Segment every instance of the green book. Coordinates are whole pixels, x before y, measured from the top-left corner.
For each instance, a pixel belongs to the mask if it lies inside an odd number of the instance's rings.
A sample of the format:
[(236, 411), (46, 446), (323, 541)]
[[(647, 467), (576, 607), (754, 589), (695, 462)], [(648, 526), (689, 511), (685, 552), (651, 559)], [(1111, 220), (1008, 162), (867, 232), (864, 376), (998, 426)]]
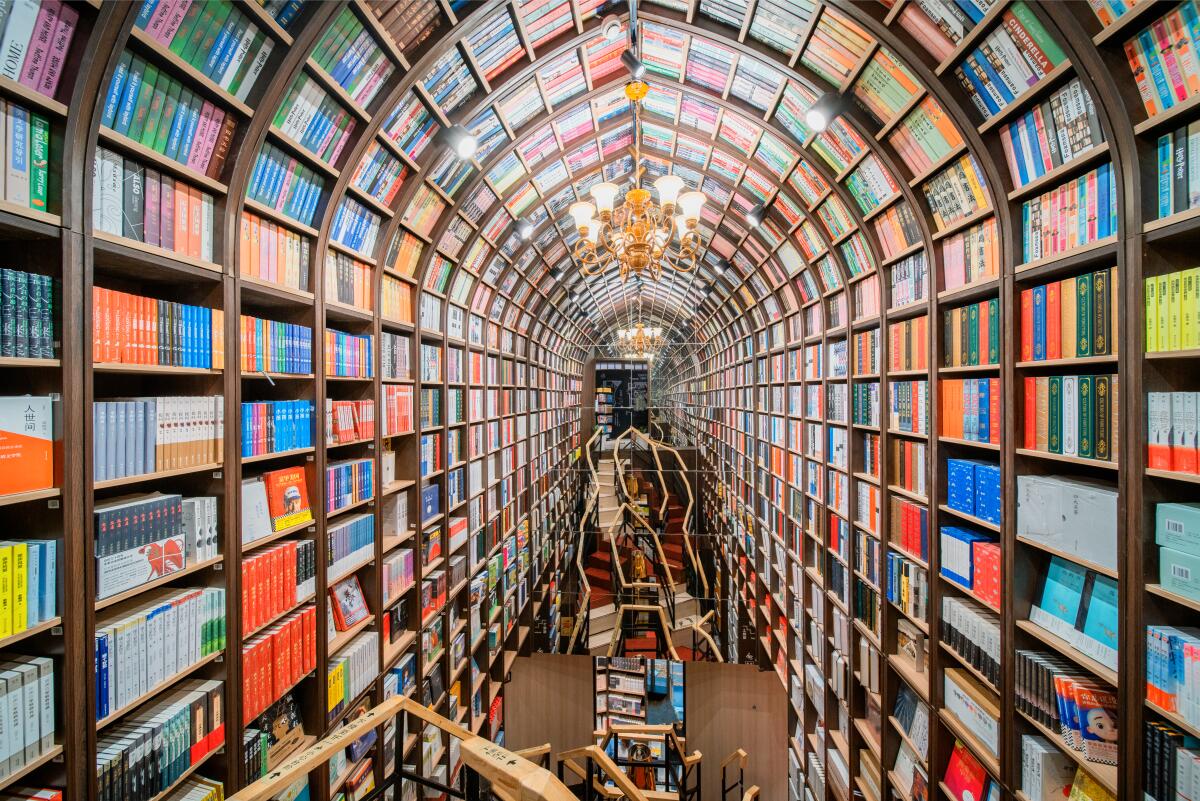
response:
[(943, 311), (943, 367), (949, 367), (953, 366), (953, 338), (954, 334), (953, 325), (953, 311)]
[(968, 364), (972, 366), (976, 366), (980, 364), (979, 343), (979, 304), (975, 303), (970, 305), (967, 309), (968, 320), (967, 324), (969, 347)]
[(156, 84), (159, 78), (159, 70), (153, 65), (147, 64), (144, 75), (135, 104), (133, 116), (127, 135), (130, 139), (139, 142), (148, 116)]
[(1011, 7), (1012, 15), (1052, 64), (1056, 66), (1066, 60), (1066, 55), (1059, 45), (1056, 39), (1046, 30), (1038, 19), (1024, 2), (1016, 2)]
[(1078, 455), (1083, 458), (1094, 458), (1094, 449), (1095, 413), (1093, 391), (1093, 376), (1079, 376), (1078, 381)]
[(183, 86), (178, 81), (172, 80), (168, 91), (164, 99), (161, 116), (157, 126), (155, 138), (151, 148), (158, 153), (165, 153), (167, 148), (168, 140), (178, 106)]
[(960, 355), (963, 366), (972, 366), (969, 356), (970, 347), (968, 326), (969, 316), (966, 309), (959, 309), (959, 329), (958, 333), (959, 337)]
[(48, 168), (50, 148), (50, 130), (49, 121), (40, 115), (30, 114), (31, 134), (30, 195), (30, 208), (44, 212), (48, 210)]
[(1093, 314), (1092, 347), (1092, 355), (1097, 356), (1109, 355), (1111, 351), (1110, 312), (1111, 302), (1109, 281), (1111, 274), (1110, 267), (1095, 272), (1092, 276)]
[(1062, 454), (1062, 377), (1052, 375), (1049, 379), (1048, 392), (1048, 449), (1050, 453)]
[(1094, 454), (1095, 458), (1106, 461), (1111, 459), (1111, 418), (1112, 402), (1111, 395), (1112, 387), (1111, 376), (1105, 375), (1095, 376), (1093, 383), (1094, 387)]
[(988, 364), (1000, 364), (1000, 321), (999, 298), (993, 298), (987, 301), (988, 331)]
[(232, 11), (232, 5), (227, 2), (219, 3), (213, 18), (197, 48), (186, 61), (201, 72), (208, 55), (222, 32)]
[(332, 63), (336, 55), (340, 53), (343, 44), (346, 40), (355, 22), (353, 12), (346, 8), (339, 16), (334, 25), (314, 50), (312, 58), (324, 70), (328, 73), (328, 64)]
[(1092, 300), (1093, 296), (1092, 285), (1092, 276), (1088, 274), (1078, 276), (1076, 280), (1076, 348), (1078, 357), (1092, 356)]
[(177, 56), (181, 55), (188, 43), (196, 25), (209, 4), (201, 2), (193, 2), (189, 7), (183, 20), (169, 44), (169, 50)]
[(29, 295), (27, 277), (25, 273), (13, 270), (13, 283), (15, 291), (15, 301), (16, 323), (14, 343), (16, 356), (22, 358), (29, 357)]
[(203, 12), (193, 28), (190, 35), (180, 50), (177, 54), (186, 62), (191, 64), (200, 45), (212, 24), (217, 13), (219, 3), (201, 3), (204, 7)]
[(29, 356), (35, 358), (41, 356), (43, 305), (41, 276), (34, 274), (25, 274), (22, 278), (27, 285), (28, 311), (28, 326)]
[(299, 81), (293, 81), (286, 94), (271, 124), (277, 128), (281, 128), (300, 93), (298, 86)]
[(142, 145), (152, 149), (157, 136), (157, 132), (161, 121), (163, 108), (166, 97), (171, 88), (178, 83), (165, 73), (161, 73), (155, 85), (151, 98), (148, 113), (144, 123), (144, 127), (138, 140)]

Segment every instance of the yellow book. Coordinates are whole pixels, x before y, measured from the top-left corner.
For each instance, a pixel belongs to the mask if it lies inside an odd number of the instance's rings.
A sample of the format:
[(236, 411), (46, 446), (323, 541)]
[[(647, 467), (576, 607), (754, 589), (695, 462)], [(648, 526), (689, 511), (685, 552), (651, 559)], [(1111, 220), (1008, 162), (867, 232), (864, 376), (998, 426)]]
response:
[(1145, 349), (1148, 354), (1158, 351), (1157, 337), (1158, 321), (1157, 279), (1152, 277), (1144, 280), (1145, 326)]
[(12, 542), (11, 546), (12, 550), (12, 583), (13, 593), (11, 633), (15, 634), (25, 631), (27, 627), (27, 597), (28, 545), (23, 542)]
[(1171, 273), (1168, 277), (1168, 350), (1177, 351), (1181, 349), (1182, 284), (1182, 271)]
[(12, 628), (13, 616), (13, 549), (10, 543), (0, 544), (0, 638), (10, 636), (13, 632)]
[(1165, 276), (1159, 276), (1156, 292), (1158, 299), (1158, 333), (1156, 338), (1157, 346), (1160, 351), (1169, 350), (1169, 319), (1168, 290), (1169, 278)]
[(1200, 311), (1197, 307), (1200, 302), (1200, 267), (1194, 267), (1183, 272), (1183, 285), (1181, 297), (1181, 348), (1186, 349), (1192, 349), (1200, 346)]
[(336, 666), (327, 674), (327, 711), (331, 713), (344, 698), (345, 670), (345, 666), (344, 662), (338, 662)]

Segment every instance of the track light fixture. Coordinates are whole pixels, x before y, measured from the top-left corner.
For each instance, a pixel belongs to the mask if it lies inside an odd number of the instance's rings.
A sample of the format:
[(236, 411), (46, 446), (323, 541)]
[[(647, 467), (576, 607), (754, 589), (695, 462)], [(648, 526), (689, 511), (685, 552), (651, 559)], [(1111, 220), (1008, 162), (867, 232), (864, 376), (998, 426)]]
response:
[(478, 148), (478, 142), (475, 136), (462, 125), (454, 125), (447, 129), (445, 133), (447, 144), (461, 160), (468, 160), (474, 157)]
[(757, 228), (762, 225), (765, 218), (766, 208), (764, 204), (760, 203), (752, 208), (746, 215), (746, 220), (752, 228)]
[(609, 41), (614, 41), (620, 36), (622, 27), (620, 18), (614, 14), (610, 14), (602, 21), (602, 33), (605, 39)]
[(520, 220), (517, 225), (517, 233), (521, 240), (529, 240), (534, 231), (534, 226), (529, 220)]
[(645, 65), (632, 49), (627, 49), (622, 52), (620, 59), (622, 63), (626, 68), (630, 75), (635, 81), (639, 81), (644, 78), (646, 71)]
[(825, 92), (805, 113), (805, 122), (808, 127), (819, 133), (825, 131), (829, 125), (843, 110), (843, 103), (842, 98), (839, 94), (832, 92)]

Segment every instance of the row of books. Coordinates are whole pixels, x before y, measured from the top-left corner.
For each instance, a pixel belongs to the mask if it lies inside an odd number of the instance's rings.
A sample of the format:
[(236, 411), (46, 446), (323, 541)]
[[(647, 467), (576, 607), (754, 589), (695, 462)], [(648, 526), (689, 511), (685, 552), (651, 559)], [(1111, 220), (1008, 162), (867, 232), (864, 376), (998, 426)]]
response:
[[(92, 358), (95, 364), (132, 364), (220, 370), (224, 368), (224, 310), (157, 299), (94, 286), (92, 292), (93, 310)], [(39, 291), (39, 306), (44, 302)]]
[(941, 526), (939, 534), (940, 558), (939, 571), (941, 575), (972, 594), (976, 598), (994, 610), (999, 610), (1001, 602), (1001, 560), (999, 543), (989, 535), (959, 526)]
[(926, 571), (914, 561), (894, 551), (889, 551), (886, 556), (886, 595), (888, 600), (914, 619), (925, 621), (928, 615), (929, 587)]
[(350, 505), (374, 498), (374, 461), (370, 459), (353, 459), (334, 462), (326, 467), (326, 488), (325, 497), (327, 514), (332, 514)]
[(889, 383), (888, 429), (894, 432), (928, 434), (928, 382), (923, 380), (918, 381), (893, 381)]
[(255, 160), (247, 190), (248, 199), (262, 204), (301, 224), (311, 225), (324, 187), (324, 180), (313, 170), (273, 145), (264, 143)]
[(944, 239), (942, 245), (944, 290), (949, 291), (976, 283), (998, 278), (1000, 269), (999, 242), (996, 218), (990, 217), (984, 221)]
[(1090, 95), (1077, 77), (1012, 123), (1007, 124), (1000, 129), (1000, 139), (1014, 187), (1024, 186), (1054, 169), (1072, 161), (1103, 142), (1104, 136)]
[(413, 306), (413, 287), (409, 284), (399, 280), (389, 275), (383, 275), (381, 289), (381, 316), (387, 321), (412, 325), (414, 321)]
[(1195, 50), (1200, 43), (1200, 12), (1194, 0), (1185, 0), (1125, 41), (1124, 51), (1146, 112), (1151, 117), (1191, 98), (1200, 90), (1200, 65)]
[(326, 444), (331, 446), (344, 443), (357, 442), (373, 438), (375, 431), (375, 400), (335, 400), (327, 397), (326, 404), (325, 427)]
[(244, 479), (241, 488), (241, 528), (243, 545), (271, 535), (313, 521), (308, 497), (305, 467), (294, 466), (265, 472), (261, 476)]
[(6, 56), (0, 70), (1, 75), (45, 96), (54, 98), (69, 54), (71, 43), (79, 22), (79, 12), (69, 4), (52, 0), (24, 0), (7, 5), (0, 14), (0, 27), (4, 28), (0, 47)]
[(999, 365), (1000, 338), (1000, 310), (998, 297), (965, 306), (943, 311), (943, 367), (952, 367)]
[(1057, 41), (1045, 28), (1027, 4), (1018, 0), (1002, 13), (1000, 22), (965, 58), (955, 70), (955, 75), (972, 101), (985, 119), (997, 114), (1067, 59), (1066, 55)]
[(134, 25), (143, 30), (154, 40), (222, 88), (242, 101), (246, 98), (261, 74), (273, 49), (274, 40), (261, 30), (229, 0), (205, 3), (174, 3), (167, 0), (142, 0)]
[(887, 141), (914, 176), (923, 175), (962, 146), (963, 140), (960, 132), (941, 105), (931, 97), (927, 97), (914, 109), (910, 112), (888, 137)]
[(179, 396), (134, 399), (122, 401), (96, 401), (93, 405), (95, 464), (94, 481), (101, 481), (217, 463), (222, 461), (224, 408), (223, 396)]
[(1118, 452), (1118, 375), (1070, 375), (1066, 376), (1027, 376), (1024, 380), (1023, 392), (1024, 416), (1023, 447), (1044, 452), (1106, 461), (1115, 460)]
[(1021, 293), (1021, 361), (1036, 361), (1095, 356), (1116, 355), (1116, 326), (1119, 291), (1116, 268), (1105, 269), (1025, 289)]
[(93, 170), (93, 223), (95, 230), (154, 246), (186, 257), (212, 262), (214, 257), (214, 201), (212, 196), (176, 178), (172, 178), (107, 148), (97, 147)]
[(889, 540), (891, 544), (908, 554), (924, 561), (928, 560), (928, 510), (925, 506), (894, 495), (889, 497)]
[[(170, 693), (153, 701), (126, 720), (126, 725), (97, 738), (96, 776), (98, 800), (115, 801), (142, 796), (152, 798), (170, 788), (191, 768), (224, 745), (226, 712), (225, 707), (225, 685), (222, 681), (190, 679), (174, 685)], [(207, 786), (197, 798), (213, 799), (213, 782), (193, 776), (177, 793), (194, 785)], [(186, 801), (198, 801), (189, 796)]]
[(1196, 312), (1197, 302), (1200, 298), (1200, 268), (1190, 268), (1144, 279), (1146, 328), (1145, 335), (1147, 353), (1186, 350), (1200, 347), (1200, 314)]
[[(97, 502), (93, 513), (97, 588), (97, 598), (102, 599), (174, 573), (189, 565), (211, 560), (219, 555), (219, 527), (216, 498), (212, 496), (184, 497), (180, 495), (156, 492), (116, 498)], [(31, 547), (23, 558), (32, 566), (33, 560), (40, 555), (42, 572), (51, 571), (42, 581), (53, 576), (54, 547), (43, 552), (35, 554)], [(14, 560), (22, 557), (20, 551), (14, 551)]]
[(963, 40), (965, 36), (981, 23), (985, 15), (994, 5), (994, 0), (926, 0), (919, 0), (913, 9), (905, 9), (900, 18), (900, 24), (940, 62), (948, 57)]
[(101, 124), (134, 142), (210, 178), (219, 179), (232, 144), (237, 125), (235, 117), (185, 86), (165, 71), (127, 50), (122, 56), (108, 86), (102, 110)]
[(0, 271), (0, 357), (51, 359), (55, 357), (55, 337), (56, 333), (54, 279), (50, 276), (2, 267)]
[(292, 609), (300, 602), (311, 597), (315, 593), (316, 555), (315, 544), (309, 539), (278, 542), (245, 555), (241, 563), (242, 586), (242, 634), (247, 635)]
[(55, 673), (53, 660), (47, 656), (29, 656), (5, 653), (0, 655), (0, 713), (3, 717), (4, 729), (0, 736), (0, 775), (10, 775), (54, 748), (56, 732)]
[(1200, 722), (1200, 676), (1197, 672), (1200, 660), (1200, 631), (1194, 627), (1176, 627), (1161, 625), (1149, 625), (1146, 631), (1146, 684), (1147, 700), (1161, 708), (1174, 713), (1192, 726)]
[(327, 718), (333, 719), (374, 681), (379, 672), (379, 632), (368, 630), (360, 633), (328, 660), (326, 667), (327, 693)]
[(241, 456), (250, 457), (279, 452), (313, 447), (313, 407), (310, 400), (285, 400), (279, 401), (245, 402), (241, 403)]
[(996, 687), (1000, 684), (1001, 635), (999, 614), (972, 598), (943, 594), (941, 599), (940, 640)]
[(325, 368), (327, 376), (340, 377), (369, 378), (374, 375), (373, 345), (375, 338), (371, 335), (357, 335), (326, 328), (324, 332), (325, 354)]
[(373, 252), (381, 229), (381, 218), (353, 198), (345, 197), (338, 205), (330, 230), (330, 239), (360, 253), (368, 254)]
[[(1160, 582), (1164, 589), (1195, 601), (1200, 599), (1200, 549), (1199, 522), (1196, 505), (1181, 503), (1164, 503), (1156, 505), (1155, 522), (1155, 542), (1158, 547)], [(1200, 714), (1191, 718), (1194, 722), (1200, 719)]]
[(1117, 234), (1117, 189), (1111, 163), (1106, 162), (1098, 167), (1022, 204), (1022, 245), (1025, 262), (1031, 262), (1074, 249)]
[(0, 101), (0, 161), (3, 165), (0, 175), (3, 199), (18, 206), (44, 212), (48, 211), (49, 164), (58, 160), (51, 157), (50, 123), (46, 117), (10, 101)]
[(324, 72), (346, 91), (350, 98), (364, 108), (368, 106), (394, 71), (396, 67), (351, 7), (345, 7), (313, 48), (312, 59)]
[(413, 585), (415, 580), (413, 553), (412, 549), (398, 549), (397, 551), (386, 556), (383, 561), (382, 580), (383, 593), (382, 597), (388, 601), (395, 599)]
[(310, 239), (284, 226), (243, 210), (240, 227), (239, 273), (244, 276), (302, 291), (308, 291), (310, 284), (309, 274), (311, 261)]
[(120, 711), (206, 657), (221, 652), (225, 646), (225, 591), (220, 588), (163, 588), (139, 597), (133, 606), (107, 610), (97, 619), (95, 641), (96, 720), (102, 720)]
[(888, 325), (888, 339), (889, 371), (894, 372), (917, 370), (926, 370), (928, 366), (928, 317), (923, 315), (918, 317)]
[(1037, 651), (1017, 650), (1016, 655), (1016, 706), (1019, 711), (1036, 720), (1044, 727), (1059, 734), (1062, 742), (1088, 762), (1111, 765), (1117, 765), (1118, 732), (1117, 698), (1115, 689), (1082, 672), (1076, 664), (1056, 654)]
[[(1142, 785), (1145, 795), (1155, 801), (1169, 801), (1183, 793), (1194, 792), (1192, 788), (1200, 774), (1200, 761), (1197, 757), (1193, 736), (1169, 724), (1147, 719), (1144, 723), (1143, 746), (1143, 768)], [(1112, 801), (1110, 796), (1100, 801)]]
[(890, 300), (892, 309), (897, 309), (926, 300), (928, 294), (929, 266), (926, 251), (922, 250), (890, 266)]
[(947, 486), (947, 507), (996, 525), (1001, 524), (1001, 476), (1000, 465), (971, 459), (946, 458)]
[(407, 380), (411, 379), (411, 349), (412, 339), (410, 335), (393, 333), (385, 331), (381, 333), (380, 350), (381, 374), (384, 379)]
[(1002, 423), (1000, 414), (1001, 398), (999, 378), (943, 379), (939, 380), (940, 402), (939, 424), (941, 436), (969, 441), (998, 445)]
[(391, 151), (376, 141), (372, 141), (351, 178), (351, 184), (355, 187), (389, 208), (403, 185), (408, 169), (406, 164), (392, 155)]
[(383, 436), (387, 437), (403, 434), (412, 433), (414, 429), (413, 402), (413, 386), (389, 384), (383, 387), (385, 409), (383, 423)]
[(310, 604), (292, 612), (242, 644), (243, 683), (242, 692), (244, 722), (249, 723), (316, 667), (317, 608)]
[(331, 525), (327, 535), (327, 574), (331, 577), (339, 576), (368, 556), (373, 554), (373, 547), (375, 539), (375, 517), (372, 512), (337, 521), (336, 525)]
[(890, 440), (889, 481), (892, 486), (925, 498), (929, 497), (927, 481), (928, 448), (925, 442), (912, 440), (901, 437), (895, 437)]
[(1115, 485), (1060, 476), (1024, 474), (1017, 476), (1017, 535), (1022, 540), (1046, 549), (1070, 553), (1083, 562), (1117, 573), (1117, 493)]
[(923, 183), (922, 191), (930, 208), (938, 230), (943, 230), (958, 221), (988, 208), (989, 204), (986, 195), (986, 182), (972, 154), (961, 157)]
[(336, 164), (345, 145), (349, 142), (356, 123), (350, 112), (328, 94), (322, 86), (306, 73), (300, 72), (294, 79), (273, 120), (274, 128), (327, 164)]
[(0, 637), (7, 637), (25, 631), (58, 615), (58, 598), (59, 552), (57, 539), (42, 540), (9, 540), (0, 544)]
[(324, 274), (326, 299), (353, 306), (358, 309), (370, 311), (373, 307), (373, 269), (370, 265), (339, 252), (329, 249), (326, 254)]
[(262, 319), (242, 314), (239, 321), (240, 325), (241, 355), (240, 364), (242, 373), (254, 373), (265, 372), (295, 374), (312, 374), (312, 329), (302, 325)]

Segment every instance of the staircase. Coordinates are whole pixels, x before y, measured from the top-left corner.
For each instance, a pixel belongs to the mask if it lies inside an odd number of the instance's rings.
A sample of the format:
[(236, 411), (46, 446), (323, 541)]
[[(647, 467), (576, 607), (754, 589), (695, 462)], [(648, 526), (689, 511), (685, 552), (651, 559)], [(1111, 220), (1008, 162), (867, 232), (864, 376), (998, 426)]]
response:
[[(608, 532), (620, 533), (621, 506), (624, 493), (616, 487), (616, 464), (611, 454), (605, 454), (596, 467), (599, 490), (598, 509), (599, 535), (594, 550), (585, 559), (585, 572), (592, 589), (592, 597), (588, 649), (591, 654), (606, 654), (618, 619), (614, 578), (613, 551)], [(676, 618), (672, 639), (675, 644), (690, 646), (694, 640), (690, 624), (699, 617), (699, 603), (688, 591), (684, 580), (683, 507), (672, 496), (667, 517), (666, 533), (661, 539), (661, 547), (673, 584)], [(617, 552), (623, 566), (627, 565), (633, 545), (630, 536), (619, 537)], [(651, 649), (654, 641), (643, 642), (627, 642), (629, 648)], [(651, 579), (656, 578), (657, 559), (647, 559)], [(661, 502), (661, 498), (652, 498), (652, 502)]]

